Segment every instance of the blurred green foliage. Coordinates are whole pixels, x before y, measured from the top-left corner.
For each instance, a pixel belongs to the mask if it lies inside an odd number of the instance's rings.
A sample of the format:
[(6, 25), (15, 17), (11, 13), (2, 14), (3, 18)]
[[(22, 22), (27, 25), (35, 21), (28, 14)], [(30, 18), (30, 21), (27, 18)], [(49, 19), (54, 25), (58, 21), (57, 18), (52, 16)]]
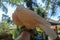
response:
[(10, 30), (9, 29), (10, 25), (9, 24), (4, 22), (0, 22), (0, 33), (5, 33), (3, 32), (8, 33), (9, 33)]

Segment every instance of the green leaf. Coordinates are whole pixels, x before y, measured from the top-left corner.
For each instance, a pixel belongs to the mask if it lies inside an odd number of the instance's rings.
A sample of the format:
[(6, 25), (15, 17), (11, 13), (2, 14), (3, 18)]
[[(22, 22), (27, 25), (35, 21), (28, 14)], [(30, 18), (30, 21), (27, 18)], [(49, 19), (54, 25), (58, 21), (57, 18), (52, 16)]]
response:
[(9, 2), (13, 4), (17, 4), (18, 6), (18, 2), (19, 4), (21, 0), (9, 0)]
[(49, 8), (49, 5), (51, 1), (52, 0), (47, 0), (46, 5), (46, 10), (50, 9)]
[(6, 32), (9, 32), (9, 27), (10, 27), (8, 23), (2, 22), (0, 22), (0, 33), (4, 32), (8, 33)]
[(8, 11), (8, 10), (4, 5), (3, 3), (2, 5), (2, 9), (6, 14)]
[(1, 0), (0, 1), (0, 9), (2, 7), (2, 3)]

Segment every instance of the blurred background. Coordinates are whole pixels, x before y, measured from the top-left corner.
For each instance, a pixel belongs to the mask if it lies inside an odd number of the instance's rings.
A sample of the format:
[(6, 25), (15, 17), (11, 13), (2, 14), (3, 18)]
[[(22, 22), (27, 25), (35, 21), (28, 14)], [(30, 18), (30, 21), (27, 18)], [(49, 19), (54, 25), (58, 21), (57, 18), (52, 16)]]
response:
[[(60, 36), (60, 0), (0, 0), (0, 39), (4, 39), (9, 40), (3, 36), (3, 34), (7, 37), (8, 34), (8, 37), (12, 40), (12, 39), (16, 39), (18, 36), (21, 30), (22, 30), (20, 26), (19, 28), (18, 25), (15, 25), (12, 20), (12, 15), (17, 7), (17, 6), (22, 5), (26, 8), (28, 8), (33, 11), (37, 13), (39, 15), (45, 19), (50, 23), (51, 23), (52, 26), (49, 28), (52, 28), (55, 32), (56, 30), (56, 32), (59, 38)], [(42, 30), (38, 28), (34, 28), (36, 29), (33, 29), (33, 33), (31, 34), (33, 34), (35, 39), (38, 40), (39, 40), (43, 39), (44, 40), (44, 39), (47, 40), (48, 40), (48, 35)], [(34, 33), (35, 33), (35, 34), (34, 35)], [(46, 38), (46, 36), (47, 36), (47, 37)]]

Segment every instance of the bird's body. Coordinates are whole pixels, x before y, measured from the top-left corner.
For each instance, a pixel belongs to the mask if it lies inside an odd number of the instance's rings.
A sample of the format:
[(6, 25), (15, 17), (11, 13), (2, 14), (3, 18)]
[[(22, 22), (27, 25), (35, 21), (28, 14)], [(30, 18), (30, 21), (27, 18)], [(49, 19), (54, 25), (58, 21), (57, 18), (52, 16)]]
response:
[[(57, 36), (55, 32), (51, 29), (49, 27), (51, 26), (50, 23), (49, 23), (44, 19), (43, 18), (32, 11), (23, 7), (24, 6), (18, 6), (13, 14), (13, 20), (15, 24), (19, 25), (23, 25), (28, 29), (32, 29), (36, 27), (39, 27), (46, 32), (46, 34), (50, 36), (51, 38), (55, 39)], [(14, 17), (15, 15), (15, 19)]]

